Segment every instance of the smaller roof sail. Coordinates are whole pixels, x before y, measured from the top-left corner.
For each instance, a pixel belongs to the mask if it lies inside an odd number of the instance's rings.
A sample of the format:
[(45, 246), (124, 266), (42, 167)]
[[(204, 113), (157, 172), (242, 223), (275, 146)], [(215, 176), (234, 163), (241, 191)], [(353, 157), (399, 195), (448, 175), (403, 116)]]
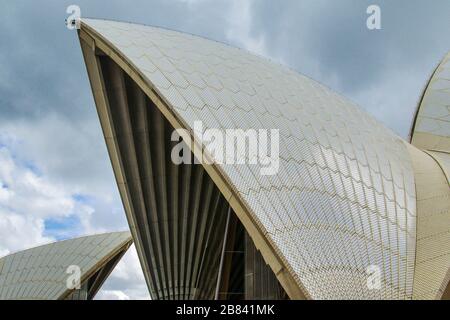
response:
[(444, 58), (433, 74), (425, 90), (420, 103), (418, 109), (411, 131), (411, 143), (421, 149), (450, 153), (450, 51)]
[[(132, 243), (130, 232), (114, 232), (109, 233), (82, 237), (53, 243), (21, 251), (4, 257), (0, 259), (0, 300), (51, 300), (74, 299), (92, 299), (117, 263)], [(73, 288), (74, 279), (79, 275), (80, 283), (79, 288)]]

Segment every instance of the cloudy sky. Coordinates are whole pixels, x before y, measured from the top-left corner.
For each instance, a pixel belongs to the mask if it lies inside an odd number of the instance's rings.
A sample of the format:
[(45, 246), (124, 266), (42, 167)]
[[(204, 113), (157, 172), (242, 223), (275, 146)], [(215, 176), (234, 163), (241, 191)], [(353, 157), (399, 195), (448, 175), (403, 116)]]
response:
[[(412, 117), (422, 91), (434, 68), (450, 47), (448, 36), (450, 28), (450, 1), (446, 0), (279, 0), (160, 0), (124, 1), (0, 0), (0, 256), (51, 241), (100, 232), (124, 230), (128, 228), (102, 135), (76, 34), (65, 27), (66, 9), (71, 3), (80, 6), (82, 16), (121, 20), (165, 27), (199, 35), (247, 49), (286, 65), (321, 82), (356, 102), (401, 136), (407, 137)], [(97, 295), (101, 299), (145, 299), (149, 297), (133, 246)], [(372, 3), (381, 7), (381, 30), (369, 31), (366, 26), (366, 9)]]

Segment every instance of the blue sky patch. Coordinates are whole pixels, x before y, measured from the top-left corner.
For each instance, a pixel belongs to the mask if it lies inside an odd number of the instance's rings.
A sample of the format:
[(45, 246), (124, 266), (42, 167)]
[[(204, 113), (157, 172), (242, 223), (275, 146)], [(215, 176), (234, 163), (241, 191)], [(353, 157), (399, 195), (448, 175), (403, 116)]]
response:
[(44, 222), (45, 231), (44, 229), (44, 236), (56, 238), (54, 239), (58, 240), (63, 240), (75, 237), (79, 234), (82, 229), (82, 226), (78, 216), (73, 214), (69, 216), (60, 218), (56, 218), (46, 219)]

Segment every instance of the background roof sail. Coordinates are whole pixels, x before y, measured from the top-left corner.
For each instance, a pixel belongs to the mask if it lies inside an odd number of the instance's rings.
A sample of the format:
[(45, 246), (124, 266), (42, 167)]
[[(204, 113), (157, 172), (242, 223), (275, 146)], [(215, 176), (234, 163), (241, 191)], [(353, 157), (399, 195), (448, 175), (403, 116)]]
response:
[[(0, 300), (36, 299), (41, 300), (74, 299), (92, 299), (122, 256), (133, 242), (129, 232), (115, 232), (61, 241), (18, 252), (4, 257), (0, 259)], [(81, 273), (81, 290), (74, 290), (67, 287), (67, 280), (70, 275), (67, 271), (70, 266), (79, 266)]]

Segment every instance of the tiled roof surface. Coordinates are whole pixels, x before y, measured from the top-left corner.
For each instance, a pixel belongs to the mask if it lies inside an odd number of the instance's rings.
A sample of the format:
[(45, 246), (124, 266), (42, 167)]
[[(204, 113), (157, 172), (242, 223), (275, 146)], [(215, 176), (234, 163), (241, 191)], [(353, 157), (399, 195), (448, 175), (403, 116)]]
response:
[(412, 144), (422, 149), (450, 152), (450, 51), (444, 58), (435, 71), (428, 84), (421, 101), (412, 134)]
[[(83, 27), (97, 34), (135, 68), (166, 103), (174, 114), (192, 131), (194, 121), (201, 120), (205, 129), (212, 128), (224, 131), (230, 128), (280, 129), (280, 165), (278, 173), (272, 176), (263, 176), (259, 174), (260, 165), (226, 164), (220, 166), (229, 184), (246, 204), (256, 222), (270, 240), (293, 276), (312, 298), (407, 298), (412, 296), (416, 230), (416, 204), (413, 169), (404, 141), (358, 107), (320, 84), (287, 68), (242, 50), (194, 36), (153, 27), (110, 21), (83, 19)], [(368, 290), (366, 269), (370, 265), (378, 265), (382, 272), (382, 290)]]
[(64, 298), (68, 290), (66, 281), (70, 274), (66, 272), (69, 266), (74, 265), (79, 266), (81, 271), (81, 280), (98, 267), (113, 255), (121, 248), (131, 242), (130, 232), (116, 232), (111, 233), (89, 236), (57, 242), (18, 252), (7, 256), (0, 259), (0, 300), (11, 299), (38, 299), (51, 300)]

